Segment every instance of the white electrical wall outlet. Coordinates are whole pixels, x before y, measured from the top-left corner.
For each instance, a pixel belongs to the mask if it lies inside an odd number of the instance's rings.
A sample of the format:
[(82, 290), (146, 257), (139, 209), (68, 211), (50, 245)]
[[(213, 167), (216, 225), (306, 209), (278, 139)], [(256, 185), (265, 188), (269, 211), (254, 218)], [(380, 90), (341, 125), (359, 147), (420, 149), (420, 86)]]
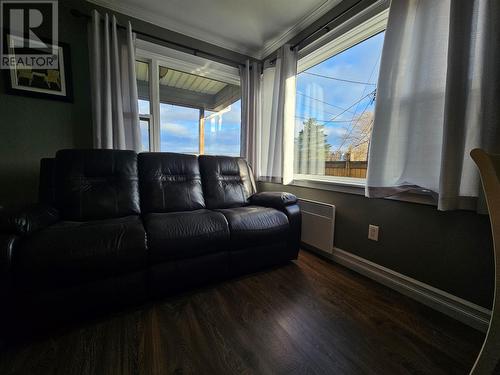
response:
[(375, 241), (378, 241), (379, 233), (379, 227), (375, 225), (371, 225), (370, 223), (368, 233), (368, 239)]

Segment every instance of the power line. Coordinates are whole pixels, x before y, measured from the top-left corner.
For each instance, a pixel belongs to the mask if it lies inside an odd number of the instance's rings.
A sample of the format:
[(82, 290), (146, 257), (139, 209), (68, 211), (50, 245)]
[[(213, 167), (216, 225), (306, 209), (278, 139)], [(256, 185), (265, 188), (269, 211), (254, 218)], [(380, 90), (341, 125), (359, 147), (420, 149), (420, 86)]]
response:
[[(369, 81), (371, 80), (376, 68), (380, 61), (381, 57), (382, 51), (380, 51), (379, 55), (372, 68), (370, 74), (368, 78), (368, 82)], [(354, 111), (354, 116), (353, 114), (352, 120), (354, 120), (354, 119), (359, 107), (359, 105), (357, 105)], [(366, 84), (361, 95), (362, 97), (366, 91), (367, 87)], [(375, 98), (375, 93), (374, 96)], [(375, 89), (376, 91), (376, 88)]]
[[(348, 132), (344, 137), (343, 141), (338, 148), (336, 152), (339, 152), (353, 132), (360, 120), (366, 111), (369, 105), (375, 101), (376, 92), (377, 88), (376, 88), (368, 95), (373, 94), (372, 101), (368, 102), (364, 109), (361, 113), (357, 118), (355, 124), (354, 121), (359, 107), (359, 103), (367, 96), (362, 97), (362, 98), (358, 103), (355, 108), (353, 116), (351, 120), (351, 126)], [(367, 80), (370, 81), (380, 60), (381, 54), (380, 51), (379, 58), (375, 62), (371, 70), (371, 72)], [(367, 86), (365, 84), (362, 95), (366, 92)]]
[[(360, 139), (363, 140), (359, 142), (353, 146), (351, 147), (355, 148), (363, 144), (365, 144), (369, 142), (370, 141), (371, 129), (370, 131), (370, 135), (365, 135), (364, 138)], [(370, 128), (373, 124), (374, 120), (372, 119), (368, 125)]]
[[(297, 94), (310, 99), (327, 105), (338, 109), (345, 110), (345, 108), (335, 105), (311, 96), (305, 94), (301, 92), (297, 92)], [(347, 111), (352, 113), (354, 113), (351, 111)], [(334, 115), (336, 114), (331, 114)]]
[(331, 112), (333, 111), (322, 108), (319, 110), (317, 108), (313, 108), (313, 104), (312, 103), (308, 101), (303, 101), (305, 102), (301, 103), (301, 107), (303, 107), (304, 113), (307, 109), (308, 110), (311, 112), (315, 111), (320, 111), (320, 112), (328, 115), (335, 116), (336, 114), (336, 112)]
[[(356, 126), (357, 125), (371, 103), (372, 102), (368, 102), (367, 104), (359, 116), (358, 116), (355, 124), (353, 124), (349, 131), (344, 137), (343, 141), (340, 145), (337, 150), (338, 153), (340, 150), (344, 145), (347, 141), (348, 139), (351, 135)], [(354, 119), (354, 118), (350, 121), (352, 122)]]
[(313, 117), (295, 116), (295, 118), (299, 118), (305, 120), (313, 119), (321, 123), (348, 123), (352, 122), (352, 118), (351, 120), (320, 120)]
[(345, 82), (349, 83), (367, 85), (376, 86), (376, 83), (364, 82), (352, 80), (342, 79), (334, 77), (323, 75), (315, 73), (307, 72), (303, 72), (301, 73), (306, 74), (323, 78), (328, 79)]
[[(305, 94), (301, 92), (297, 92), (297, 94), (310, 99), (317, 101), (335, 108), (342, 109), (342, 112), (336, 115), (329, 120), (323, 122), (336, 122), (332, 121), (339, 117), (343, 114), (347, 112), (354, 114), (349, 122), (352, 122), (357, 112), (358, 106), (359, 103), (368, 96), (376, 93), (376, 88), (366, 95), (361, 97), (361, 99), (356, 102), (346, 109), (344, 108), (310, 96)], [(362, 82), (358, 81), (345, 80), (333, 77), (326, 76), (314, 73), (308, 72), (303, 72), (303, 73), (330, 79), (355, 83), (361, 84), (365, 85), (362, 95), (366, 92), (366, 85), (376, 86), (375, 83)], [(371, 80), (376, 67), (380, 59), (381, 53), (375, 63), (370, 73), (368, 80)], [(350, 110), (355, 106), (357, 107), (354, 112)]]
[[(329, 121), (334, 120), (339, 117), (346, 112), (355, 106), (369, 96), (375, 94), (376, 90), (376, 88), (369, 93), (354, 103), (349, 107), (339, 114), (330, 119)], [(349, 120), (352, 121), (353, 119)]]

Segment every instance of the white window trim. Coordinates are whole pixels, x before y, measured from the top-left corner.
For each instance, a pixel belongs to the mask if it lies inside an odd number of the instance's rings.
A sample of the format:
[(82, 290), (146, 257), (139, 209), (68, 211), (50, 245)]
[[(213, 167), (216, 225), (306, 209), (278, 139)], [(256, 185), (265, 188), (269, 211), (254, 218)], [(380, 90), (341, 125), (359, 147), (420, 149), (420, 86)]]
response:
[(161, 152), (161, 144), (160, 137), (161, 131), (160, 108), (159, 73), (159, 67), (162, 66), (212, 79), (234, 85), (240, 86), (240, 80), (239, 71), (237, 68), (196, 56), (175, 50), (161, 45), (149, 42), (141, 39), (136, 39), (136, 60), (144, 62), (149, 64), (150, 116), (150, 151), (155, 152)]
[[(389, 11), (389, 1), (382, 0), (369, 7), (359, 14), (339, 26), (315, 42), (300, 51), (297, 72), (300, 73), (346, 50), (386, 29)], [(332, 190), (357, 194), (364, 195), (366, 179), (361, 178), (299, 174), (294, 174), (293, 177), (292, 185), (303, 186), (322, 189), (329, 186), (328, 190)]]
[(365, 40), (374, 35), (378, 34), (386, 29), (389, 12), (390, 1), (386, 0), (381, 0), (361, 12), (304, 48), (299, 52), (298, 71), (299, 73)]

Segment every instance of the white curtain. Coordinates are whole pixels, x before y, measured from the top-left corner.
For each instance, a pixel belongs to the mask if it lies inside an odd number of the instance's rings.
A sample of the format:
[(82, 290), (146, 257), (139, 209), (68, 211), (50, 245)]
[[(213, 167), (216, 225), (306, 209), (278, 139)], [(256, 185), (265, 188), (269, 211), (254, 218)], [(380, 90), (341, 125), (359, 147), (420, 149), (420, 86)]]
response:
[(431, 192), (437, 197), (439, 210), (464, 209), (477, 209), (478, 199), (482, 192), (478, 174), (469, 153), (474, 147), (482, 147), (492, 152), (500, 152), (500, 28), (500, 2), (495, 0), (399, 0), (392, 2), (384, 44), (378, 85), (374, 127), (370, 146), (366, 193), (370, 197), (384, 197), (403, 191), (416, 189)]
[(136, 76), (135, 69), (135, 37), (132, 32), (130, 22), (125, 30), (119, 30), (115, 16), (111, 16), (111, 21), (107, 13), (103, 18), (94, 10), (89, 28), (89, 45), (91, 80), (91, 91), (93, 110), (93, 131), (95, 148), (141, 150)]
[(257, 177), (261, 180), (287, 183), (291, 182), (293, 175), (294, 128), (297, 63), (298, 52), (296, 47), (293, 51), (288, 43), (280, 48), (274, 66), (265, 63), (261, 90), (262, 100), (262, 112), (260, 160), (260, 173)]
[(260, 64), (256, 62), (251, 63), (247, 61), (245, 66), (240, 66), (241, 98), (241, 156), (247, 159), (253, 169), (254, 173), (257, 177), (260, 173), (260, 164), (257, 159), (260, 151), (261, 107), (261, 100), (260, 89), (261, 79)]

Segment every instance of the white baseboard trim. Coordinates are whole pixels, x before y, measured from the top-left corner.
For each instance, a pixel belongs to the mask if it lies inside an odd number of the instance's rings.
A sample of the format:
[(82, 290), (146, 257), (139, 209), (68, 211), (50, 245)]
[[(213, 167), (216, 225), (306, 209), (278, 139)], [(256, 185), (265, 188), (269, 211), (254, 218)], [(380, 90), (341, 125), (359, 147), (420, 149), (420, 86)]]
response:
[(361, 274), (426, 305), (466, 324), (480, 331), (486, 332), (490, 321), (491, 311), (476, 304), (414, 279), (377, 264), (338, 248), (334, 248), (333, 255), (320, 250), (308, 247), (308, 249)]

